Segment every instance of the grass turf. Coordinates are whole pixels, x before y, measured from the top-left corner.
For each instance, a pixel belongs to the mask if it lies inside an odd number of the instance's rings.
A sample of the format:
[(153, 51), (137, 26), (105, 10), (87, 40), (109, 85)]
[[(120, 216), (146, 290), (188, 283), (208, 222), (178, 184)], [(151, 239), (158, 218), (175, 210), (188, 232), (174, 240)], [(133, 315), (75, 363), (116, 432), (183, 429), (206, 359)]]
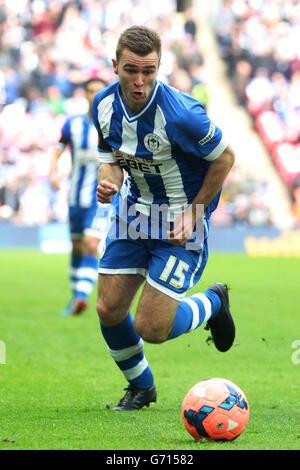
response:
[[(144, 344), (146, 356), (154, 373), (158, 392), (158, 402), (135, 413), (113, 413), (110, 408), (121, 398), (126, 383), (117, 367), (113, 364), (101, 335), (95, 310), (96, 292), (92, 295), (89, 308), (84, 315), (74, 318), (63, 318), (58, 314), (68, 301), (68, 257), (64, 255), (46, 255), (36, 252), (9, 252), (0, 252), (1, 271), (0, 338), (6, 345), (6, 364), (0, 364), (0, 449), (22, 449), (193, 450), (300, 449), (299, 407), (300, 365), (292, 361), (293, 343), (300, 339), (299, 322), (299, 260), (291, 258), (252, 258), (242, 255), (212, 255), (201, 281), (194, 290), (203, 291), (214, 281), (227, 281), (231, 287), (231, 304), (237, 327), (236, 341), (231, 350), (224, 354), (217, 351), (211, 343), (206, 341), (208, 334), (203, 328), (161, 345)], [(247, 428), (237, 440), (225, 443), (197, 442), (187, 433), (181, 420), (181, 404), (187, 390), (197, 382), (208, 377), (224, 377), (237, 383), (246, 393), (250, 406), (250, 418)]]

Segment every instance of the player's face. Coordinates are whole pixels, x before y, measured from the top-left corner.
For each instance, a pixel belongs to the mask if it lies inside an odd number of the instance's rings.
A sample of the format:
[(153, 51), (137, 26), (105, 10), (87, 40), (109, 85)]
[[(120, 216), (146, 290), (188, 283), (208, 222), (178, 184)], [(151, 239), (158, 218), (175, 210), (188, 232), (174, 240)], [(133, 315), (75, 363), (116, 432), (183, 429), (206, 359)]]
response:
[(86, 97), (89, 103), (90, 109), (92, 105), (95, 95), (101, 90), (105, 87), (105, 84), (100, 82), (94, 81), (96, 82), (91, 82), (87, 85), (86, 92)]
[(120, 85), (122, 96), (131, 113), (134, 113), (140, 110), (146, 103), (154, 87), (159, 67), (159, 58), (158, 53), (154, 51), (145, 56), (140, 56), (125, 48), (122, 52), (119, 62), (113, 59), (114, 72), (119, 75)]

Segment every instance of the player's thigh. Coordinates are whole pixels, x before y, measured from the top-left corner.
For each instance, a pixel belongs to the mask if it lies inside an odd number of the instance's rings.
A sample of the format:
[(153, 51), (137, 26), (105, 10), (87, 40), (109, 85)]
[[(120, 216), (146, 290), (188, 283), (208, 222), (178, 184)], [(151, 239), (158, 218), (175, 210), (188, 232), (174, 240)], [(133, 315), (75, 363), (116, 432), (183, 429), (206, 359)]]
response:
[(155, 242), (151, 242), (151, 257), (145, 286), (139, 303), (135, 321), (135, 327), (138, 332), (146, 341), (159, 343), (166, 340), (171, 330), (177, 308), (179, 303), (184, 297), (188, 289), (198, 282), (206, 264), (207, 260), (207, 245), (205, 241), (202, 249), (197, 251), (190, 251), (182, 247), (176, 247), (168, 243)]
[(112, 238), (109, 233), (105, 240), (104, 252), (100, 260), (99, 267), (99, 274), (128, 274), (133, 275), (138, 274), (146, 277), (148, 270), (148, 266), (149, 254), (142, 240), (137, 240)]
[(136, 294), (138, 289), (144, 281), (144, 276), (137, 274), (133, 274), (129, 275), (125, 274), (99, 274), (98, 283), (98, 289), (97, 310), (101, 323), (105, 326), (112, 326), (121, 322), (127, 315), (133, 300)]
[(153, 343), (160, 343), (166, 340), (171, 330), (179, 301), (160, 291), (146, 282), (139, 302), (135, 317), (135, 329), (140, 336), (146, 341)]
[(180, 301), (184, 298), (187, 291), (189, 289), (198, 282), (203, 272), (207, 262), (208, 256), (207, 241), (204, 242), (202, 248), (198, 250), (189, 250), (182, 246), (174, 246), (169, 243), (159, 242), (154, 241), (151, 250), (151, 259), (149, 263), (149, 268), (147, 276), (147, 282), (158, 290), (175, 299)]

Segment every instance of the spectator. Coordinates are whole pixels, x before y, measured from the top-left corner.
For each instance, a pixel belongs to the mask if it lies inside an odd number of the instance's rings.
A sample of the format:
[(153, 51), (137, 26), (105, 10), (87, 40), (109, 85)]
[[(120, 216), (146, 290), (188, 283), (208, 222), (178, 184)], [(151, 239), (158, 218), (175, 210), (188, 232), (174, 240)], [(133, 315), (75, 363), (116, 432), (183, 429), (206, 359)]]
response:
[(185, 13), (184, 32), (190, 35), (191, 35), (193, 41), (197, 40), (196, 39), (197, 27), (194, 17), (193, 13), (193, 9), (194, 8), (190, 7), (186, 9)]
[(4, 72), (5, 92), (5, 100), (7, 104), (13, 103), (19, 96), (20, 94), (20, 81), (19, 77), (17, 73), (12, 67), (8, 66), (6, 66), (3, 71)]
[(52, 216), (49, 204), (49, 196), (48, 192), (49, 190), (46, 184), (36, 180), (36, 175), (34, 174), (34, 170), (31, 170), (28, 176), (27, 185), (20, 197), (20, 208), (15, 219), (16, 222), (21, 225), (42, 225), (52, 220)]
[[(300, 41), (300, 0), (224, 0), (220, 5), (217, 21), (215, 23), (215, 30), (218, 40), (221, 54), (228, 66), (228, 74), (231, 79), (239, 103), (244, 105), (250, 113), (263, 141), (288, 188), (293, 195), (293, 183), (298, 177), (294, 169), (290, 170), (287, 155), (287, 162), (277, 159), (280, 147), (288, 143), (289, 155), (294, 154), (293, 160), (296, 161), (299, 150), (297, 145), (300, 141), (300, 53), (299, 45)], [(280, 131), (281, 136), (272, 134), (275, 127)]]
[(246, 98), (248, 102), (248, 106), (251, 113), (255, 115), (264, 110), (272, 109), (273, 102), (275, 97), (275, 90), (272, 81), (269, 77), (268, 71), (265, 67), (261, 67), (256, 70), (254, 77), (250, 79), (246, 86), (245, 92)]
[(256, 226), (269, 226), (272, 222), (271, 217), (269, 195), (268, 188), (262, 176), (260, 177), (255, 174), (251, 175), (243, 170), (237, 163), (231, 172), (230, 178), (226, 180), (223, 191), (222, 198), (217, 209), (212, 217), (212, 222), (216, 225), (230, 225), (234, 224)]
[(66, 101), (64, 97), (57, 86), (52, 85), (46, 89), (46, 104), (47, 104), (49, 108), (50, 114), (55, 115), (60, 114), (64, 114), (65, 112), (65, 107)]

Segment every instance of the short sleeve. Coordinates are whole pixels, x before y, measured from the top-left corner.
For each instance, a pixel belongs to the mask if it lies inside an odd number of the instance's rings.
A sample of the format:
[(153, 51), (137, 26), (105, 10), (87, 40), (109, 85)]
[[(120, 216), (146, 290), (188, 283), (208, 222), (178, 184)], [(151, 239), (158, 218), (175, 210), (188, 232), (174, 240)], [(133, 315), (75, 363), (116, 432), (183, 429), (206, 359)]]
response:
[(98, 116), (98, 112), (99, 104), (101, 100), (101, 92), (95, 96), (92, 107), (92, 114), (93, 122), (95, 126), (98, 133), (98, 151), (99, 161), (105, 163), (115, 163), (117, 160), (110, 146), (108, 145), (103, 136), (102, 130), (101, 130)]
[(70, 125), (70, 121), (68, 118), (64, 124), (61, 130), (61, 135), (58, 144), (58, 148), (63, 149), (61, 150), (65, 149), (68, 144), (71, 144), (71, 138)]
[(107, 143), (104, 138), (101, 131), (98, 131), (98, 148), (97, 146), (98, 151), (99, 161), (105, 163), (115, 163), (117, 160), (111, 148)]
[(178, 146), (186, 153), (192, 154), (197, 157), (208, 161), (212, 161), (218, 158), (224, 151), (228, 144), (220, 128), (218, 128), (208, 116), (202, 104), (197, 102), (191, 106), (184, 109), (176, 127), (176, 131), (174, 139)]

